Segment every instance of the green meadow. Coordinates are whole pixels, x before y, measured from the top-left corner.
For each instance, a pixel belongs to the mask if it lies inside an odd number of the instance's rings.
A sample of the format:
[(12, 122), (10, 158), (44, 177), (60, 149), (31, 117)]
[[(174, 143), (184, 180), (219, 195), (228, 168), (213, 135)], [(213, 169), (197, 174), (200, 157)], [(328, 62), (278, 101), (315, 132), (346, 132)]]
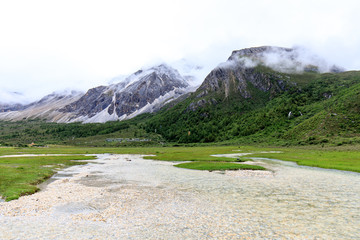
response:
[[(262, 167), (236, 163), (249, 160), (253, 157), (269, 158), (295, 162), (300, 165), (349, 171), (360, 172), (360, 149), (358, 145), (330, 147), (323, 148), (314, 146), (300, 147), (267, 147), (245, 146), (204, 146), (154, 147), (101, 148), (88, 147), (50, 146), (45, 148), (29, 147), (24, 148), (4, 147), (0, 147), (0, 156), (5, 155), (38, 154), (100, 154), (104, 153), (121, 154), (136, 154), (151, 155), (144, 158), (148, 159), (166, 161), (186, 161), (189, 163), (179, 163), (177, 167), (193, 169), (213, 171), (218, 170), (236, 170), (247, 169), (262, 170)], [(72, 155), (67, 156), (56, 156), (8, 157), (0, 158), (0, 195), (7, 201), (16, 199), (20, 196), (33, 193), (38, 191), (37, 185), (50, 177), (60, 169), (65, 167), (86, 163), (78, 160), (94, 159), (96, 156)], [(216, 154), (243, 153), (254, 153), (238, 159), (210, 156)], [(272, 151), (276, 151), (279, 153), (268, 153)]]
[(360, 150), (327, 150), (305, 149), (296, 149), (291, 148), (287, 149), (282, 149), (280, 153), (258, 153), (250, 156), (257, 157), (270, 158), (287, 161), (291, 161), (295, 162), (299, 165), (324, 168), (330, 169), (334, 169), (347, 171), (360, 172)]
[(83, 160), (94, 159), (94, 156), (71, 155), (69, 156), (49, 156), (27, 157), (10, 157), (0, 158), (0, 195), (7, 201), (13, 200), (23, 195), (26, 195), (34, 193), (40, 189), (36, 185), (51, 177), (55, 172), (62, 168), (85, 163), (77, 161), (75, 160)]

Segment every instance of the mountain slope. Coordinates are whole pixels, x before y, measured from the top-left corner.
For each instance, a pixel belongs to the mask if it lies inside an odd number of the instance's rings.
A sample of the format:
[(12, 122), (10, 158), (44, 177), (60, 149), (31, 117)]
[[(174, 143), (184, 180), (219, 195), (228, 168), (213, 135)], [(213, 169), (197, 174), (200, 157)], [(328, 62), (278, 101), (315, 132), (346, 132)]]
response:
[(131, 75), (123, 81), (119, 83), (111, 85), (108, 87), (102, 86), (91, 89), (82, 97), (77, 101), (59, 110), (65, 113), (72, 113), (72, 117), (67, 120), (71, 122), (78, 121), (87, 123), (92, 122), (102, 122), (127, 119), (135, 116), (141, 113), (148, 112), (153, 112), (161, 108), (166, 102), (174, 100), (189, 90), (189, 85), (185, 79), (174, 69), (169, 66), (163, 64), (146, 70), (141, 70)]
[[(184, 142), (240, 141), (247, 142), (287, 142), (318, 143), (332, 139), (344, 137), (356, 138), (360, 136), (358, 110), (359, 101), (356, 89), (360, 83), (360, 72), (339, 72), (339, 68), (331, 68), (331, 73), (319, 73), (320, 67), (304, 62), (299, 62), (295, 52), (291, 49), (268, 47), (261, 47), (234, 51), (226, 63), (221, 64), (210, 73), (196, 92), (187, 99), (175, 105), (162, 110), (159, 114), (150, 119), (147, 125), (147, 132), (158, 132), (169, 141)], [(264, 56), (270, 54), (279, 54), (283, 66), (276, 65), (275, 69), (270, 68)], [(342, 106), (344, 114), (337, 113)], [(341, 116), (342, 120), (338, 117), (329, 118), (329, 116)], [(288, 62), (284, 62), (283, 58), (287, 58)], [(319, 131), (320, 127), (324, 131)]]
[(4, 120), (15, 121), (20, 121), (28, 118), (33, 119), (37, 118), (50, 120), (56, 122), (61, 122), (63, 118), (67, 118), (66, 114), (64, 114), (58, 111), (60, 109), (72, 102), (77, 100), (84, 94), (80, 92), (73, 91), (69, 93), (65, 92), (66, 93), (54, 93), (46, 96), (40, 100), (36, 102), (17, 108), (8, 109), (0, 114), (0, 119)]

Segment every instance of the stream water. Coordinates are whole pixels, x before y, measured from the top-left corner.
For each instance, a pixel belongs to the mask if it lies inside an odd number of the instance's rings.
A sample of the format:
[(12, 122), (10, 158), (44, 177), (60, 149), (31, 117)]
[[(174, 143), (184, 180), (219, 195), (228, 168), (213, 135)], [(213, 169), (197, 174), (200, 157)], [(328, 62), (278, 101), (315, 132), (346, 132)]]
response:
[[(220, 172), (210, 172), (175, 168), (171, 162), (144, 160), (138, 155), (100, 155), (98, 159), (86, 165), (68, 168), (54, 177), (59, 180), (52, 183), (42, 191), (21, 202), (0, 203), (0, 231), (0, 239), (220, 239), (360, 239), (360, 174), (356, 173), (297, 166), (296, 164), (266, 159), (255, 159), (259, 164), (271, 170), (265, 174), (224, 174)], [(79, 186), (75, 192), (58, 187), (54, 190), (51, 185), (68, 178), (72, 185)], [(49, 196), (48, 206), (41, 208), (36, 204), (37, 195), (42, 196)], [(11, 216), (1, 211), (8, 207), (7, 212), (12, 211), (17, 212)], [(27, 211), (27, 206), (38, 206)], [(78, 173), (80, 177), (73, 179)]]

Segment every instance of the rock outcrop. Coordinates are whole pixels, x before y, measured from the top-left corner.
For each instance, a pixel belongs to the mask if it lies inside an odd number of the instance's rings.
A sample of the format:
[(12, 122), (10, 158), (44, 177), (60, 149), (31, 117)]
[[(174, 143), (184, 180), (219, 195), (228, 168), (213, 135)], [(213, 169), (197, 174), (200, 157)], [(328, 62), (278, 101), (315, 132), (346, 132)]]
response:
[[(221, 64), (209, 73), (202, 84), (199, 88), (197, 94), (198, 97), (203, 97), (211, 93), (217, 92), (224, 95), (224, 99), (233, 94), (239, 95), (245, 99), (252, 98), (252, 89), (256, 89), (263, 92), (270, 92), (272, 95), (284, 90), (286, 86), (287, 78), (286, 74), (282, 74), (274, 71), (260, 71), (255, 68), (261, 63), (263, 55), (273, 49), (273, 47), (259, 47), (257, 48), (250, 48), (237, 51), (233, 51), (227, 62)], [(293, 50), (292, 49), (282, 48), (276, 48), (277, 51), (283, 51), (289, 53)]]

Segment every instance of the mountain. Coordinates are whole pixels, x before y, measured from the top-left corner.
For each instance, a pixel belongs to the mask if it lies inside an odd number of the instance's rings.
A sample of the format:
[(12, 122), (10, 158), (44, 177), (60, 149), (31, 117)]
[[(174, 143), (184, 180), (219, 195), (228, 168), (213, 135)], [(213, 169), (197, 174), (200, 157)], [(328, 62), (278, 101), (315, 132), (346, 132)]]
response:
[(10, 108), (3, 108), (5, 112), (0, 114), (0, 119), (7, 120), (17, 120), (38, 118), (53, 122), (63, 123), (76, 122), (90, 123), (111, 121), (128, 119), (146, 112), (153, 112), (158, 110), (165, 104), (192, 90), (186, 79), (178, 73), (178, 71), (167, 65), (163, 64), (144, 70), (140, 70), (133, 74), (125, 78), (119, 78), (120, 82), (106, 86), (101, 86), (88, 90), (85, 94), (77, 93), (73, 93), (65, 95), (52, 94), (45, 97), (39, 101), (22, 107), (18, 109)]
[(198, 89), (197, 94), (197, 98), (201, 98), (206, 96), (215, 95), (221, 98), (239, 97), (244, 100), (249, 99), (249, 101), (257, 101), (261, 100), (257, 95), (267, 95), (263, 100), (267, 101), (280, 93), (285, 91), (297, 85), (297, 81), (292, 81), (289, 74), (302, 74), (308, 72), (318, 73), (327, 70), (331, 72), (341, 72), (341, 68), (333, 66), (329, 69), (321, 58), (314, 57), (304, 57), (301, 52), (297, 49), (268, 46), (263, 46), (233, 51), (231, 55), (226, 62), (221, 64), (209, 73), (202, 84)]
[(83, 96), (78, 100), (59, 110), (65, 113), (71, 113), (70, 122), (79, 121), (87, 123), (92, 122), (102, 122), (127, 119), (146, 112), (154, 112), (161, 108), (164, 104), (177, 98), (190, 90), (187, 81), (174, 69), (169, 66), (163, 64), (146, 70), (140, 70), (125, 79), (119, 83), (108, 86), (102, 86), (91, 89)]
[[(228, 59), (209, 72), (200, 86), (191, 92), (187, 79), (169, 66), (163, 65), (139, 71), (110, 85), (94, 88), (54, 110), (52, 118), (59, 122), (103, 122), (111, 120), (126, 120), (94, 124), (55, 124), (36, 121), (15, 123), (9, 122), (0, 122), (0, 144), (26, 144), (30, 142), (51, 143), (64, 143), (97, 146), (124, 146), (125, 143), (107, 141), (107, 139), (128, 138), (154, 139), (153, 143), (198, 143), (217, 142), (233, 144), (242, 144), (289, 145), (330, 144), (337, 145), (355, 143), (360, 143), (360, 71), (345, 71), (307, 53), (300, 49), (265, 46), (233, 51)], [(21, 111), (0, 114), (21, 114), (40, 104), (38, 103)], [(22, 119), (23, 115), (19, 115), (17, 119)], [(143, 142), (134, 143), (142, 146)], [(23, 129), (20, 134), (18, 128)]]
[(209, 73), (200, 87), (186, 99), (175, 105), (170, 105), (148, 120), (146, 127), (148, 132), (156, 132), (162, 135), (168, 141), (185, 143), (192, 142), (236, 141), (251, 142), (283, 142), (314, 143), (327, 142), (330, 138), (342, 142), (342, 138), (355, 138), (360, 137), (360, 117), (358, 113), (359, 103), (360, 72), (342, 72), (341, 68), (329, 66), (319, 58), (304, 58), (297, 49), (264, 46), (239, 50), (233, 52), (226, 62), (221, 64)]
[[(238, 51), (234, 51), (227, 61), (210, 72), (198, 90), (199, 92), (198, 97), (206, 96), (210, 93), (221, 93), (225, 99), (232, 95), (238, 95), (245, 99), (252, 98), (254, 90), (264, 92), (268, 92), (273, 95), (284, 90), (287, 82), (288, 82), (286, 76), (277, 73), (271, 74), (252, 67), (259, 65), (261, 61), (260, 54), (268, 51), (273, 48), (265, 47), (260, 47), (256, 48), (245, 49)], [(292, 49), (280, 48), (276, 48), (276, 50), (280, 50), (286, 52), (290, 52)], [(250, 67), (247, 65), (251, 64)]]
[(4, 111), (0, 113), (0, 119), (5, 120), (18, 121), (30, 118), (31, 120), (36, 118), (50, 120), (56, 122), (61, 122), (62, 118), (66, 118), (66, 115), (57, 111), (72, 102), (77, 100), (84, 94), (76, 91), (71, 91), (73, 92), (53, 93), (44, 97), (40, 100), (36, 102), (26, 105), (20, 105), (16, 108), (3, 109)]

